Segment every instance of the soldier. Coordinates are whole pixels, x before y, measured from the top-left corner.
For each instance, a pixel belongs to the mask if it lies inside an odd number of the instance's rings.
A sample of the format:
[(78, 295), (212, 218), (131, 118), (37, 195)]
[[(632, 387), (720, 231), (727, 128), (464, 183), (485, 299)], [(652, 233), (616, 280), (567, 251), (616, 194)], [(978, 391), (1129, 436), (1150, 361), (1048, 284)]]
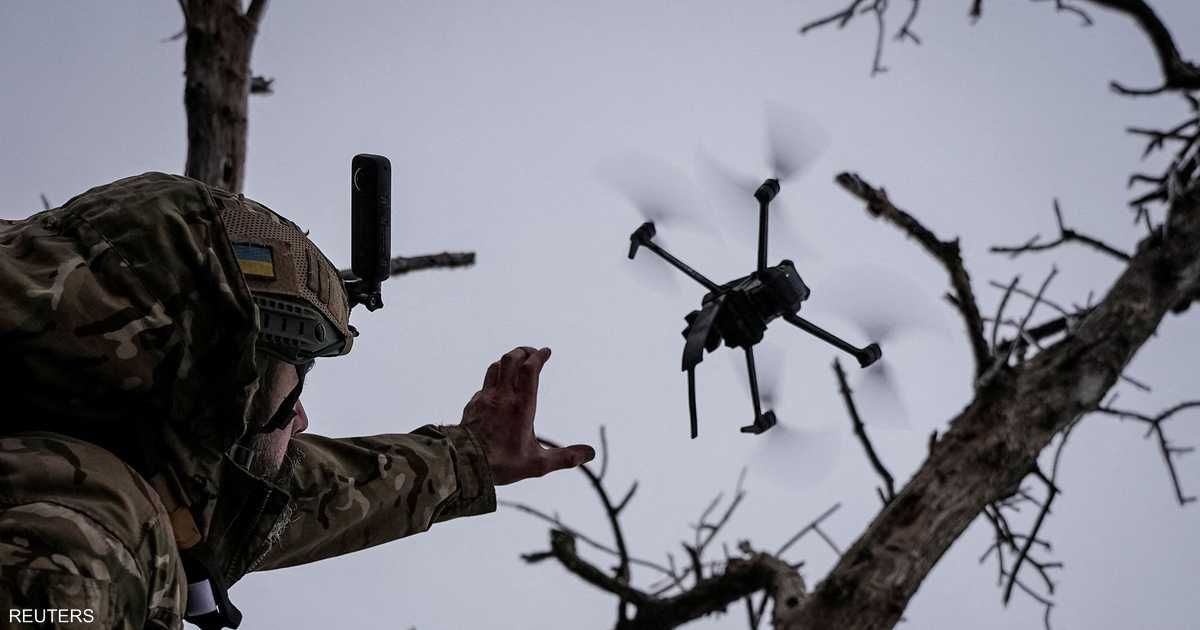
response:
[(539, 375), (550, 349), (516, 348), (491, 365), (458, 425), (421, 427), (412, 433), (338, 439), (303, 433), (310, 423), (298, 396), (315, 359), (347, 354), (357, 333), (349, 323), (349, 305), (339, 272), (295, 224), (255, 202), (180, 176), (149, 173), (91, 189), (61, 206), (19, 221), (0, 221), (0, 397), (6, 405), (0, 428), (0, 627), (179, 628), (185, 618), (205, 629), (237, 626), (241, 618), (225, 591), (247, 572), (295, 565), (340, 555), (424, 531), (436, 522), (495, 510), (494, 487), (580, 465), (595, 456), (590, 446), (543, 449), (534, 438), (533, 423)]

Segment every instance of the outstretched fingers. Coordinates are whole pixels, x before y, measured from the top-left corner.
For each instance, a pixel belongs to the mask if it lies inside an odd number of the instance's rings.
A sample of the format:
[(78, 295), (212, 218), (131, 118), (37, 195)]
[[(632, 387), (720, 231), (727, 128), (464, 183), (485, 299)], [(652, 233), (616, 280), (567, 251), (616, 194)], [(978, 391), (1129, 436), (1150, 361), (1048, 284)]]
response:
[(521, 366), (530, 353), (536, 352), (535, 349), (528, 347), (518, 347), (504, 354), (500, 360), (497, 386), (503, 389), (515, 389), (520, 366)]
[(483, 384), (484, 389), (497, 387), (499, 382), (500, 368), (500, 362), (497, 361), (490, 364), (486, 372)]
[(520, 394), (531, 396), (536, 396), (538, 389), (540, 373), (551, 355), (551, 351), (547, 346), (528, 354), (524, 361), (518, 366), (514, 385), (514, 389)]
[(549, 448), (543, 450), (539, 459), (536, 476), (541, 476), (559, 470), (577, 467), (591, 461), (595, 456), (595, 450), (590, 446), (579, 444), (565, 447)]

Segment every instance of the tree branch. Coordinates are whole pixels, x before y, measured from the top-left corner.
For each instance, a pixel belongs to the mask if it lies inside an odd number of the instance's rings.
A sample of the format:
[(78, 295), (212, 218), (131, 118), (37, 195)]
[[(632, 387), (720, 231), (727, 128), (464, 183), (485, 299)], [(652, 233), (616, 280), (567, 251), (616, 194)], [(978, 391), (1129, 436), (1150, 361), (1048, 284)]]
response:
[(1200, 408), (1200, 400), (1195, 400), (1180, 403), (1159, 413), (1155, 417), (1131, 411), (1112, 408), (1107, 406), (1096, 409), (1098, 413), (1115, 416), (1122, 419), (1130, 419), (1142, 422), (1148, 425), (1147, 438), (1152, 434), (1156, 436), (1159, 448), (1167, 467), (1174, 491), (1179, 504), (1183, 506), (1190, 502), (1196, 501), (1196, 496), (1188, 496), (1184, 494), (1173, 457), (1193, 452), (1195, 447), (1176, 447), (1171, 445), (1162, 426), (1164, 422), (1180, 412), (1195, 408)]
[(852, 0), (851, 4), (842, 10), (826, 17), (815, 20), (803, 26), (799, 29), (799, 33), (803, 35), (816, 28), (819, 28), (833, 22), (837, 22), (838, 29), (845, 27), (854, 16), (858, 7), (866, 0)]
[(940, 262), (947, 272), (954, 290), (955, 304), (965, 324), (976, 365), (976, 376), (981, 376), (990, 362), (990, 352), (984, 336), (983, 320), (971, 286), (970, 277), (962, 261), (958, 240), (943, 241), (908, 213), (898, 208), (891, 202), (883, 188), (874, 188), (855, 173), (843, 172), (836, 177), (836, 182), (846, 190), (867, 204), (867, 212), (874, 217), (884, 219), (894, 224), (915, 240), (931, 255)]
[[(1115, 81), (1110, 82), (1111, 88), (1118, 93), (1128, 96), (1143, 96), (1160, 94), (1167, 91), (1194, 91), (1200, 89), (1200, 66), (1183, 58), (1169, 31), (1145, 0), (1087, 0), (1092, 3), (1131, 17), (1150, 40), (1159, 62), (1164, 83), (1155, 88), (1129, 88)], [(864, 6), (865, 0), (854, 0), (840, 11), (805, 24), (799, 30), (801, 36), (811, 31), (834, 23), (841, 30), (857, 15), (869, 12), (876, 14), (877, 34), (871, 75), (886, 71), (882, 64), (883, 42), (885, 15), (889, 7), (887, 0), (873, 0)], [(894, 37), (898, 40), (910, 39), (919, 45), (920, 41), (910, 30), (919, 10), (919, 0), (914, 0), (908, 16)], [(1053, 0), (1056, 12), (1072, 14), (1080, 18), (1083, 26), (1091, 26), (1094, 22), (1087, 12), (1062, 0)], [(982, 0), (970, 0), (968, 15), (973, 24), (982, 17)]]
[(1148, 89), (1134, 89), (1128, 88), (1115, 81), (1110, 83), (1113, 90), (1123, 95), (1138, 96), (1158, 94), (1170, 90), (1181, 90), (1188, 91), (1200, 89), (1200, 67), (1183, 58), (1168, 30), (1148, 4), (1142, 0), (1089, 0), (1094, 4), (1125, 14), (1133, 18), (1150, 40), (1159, 61), (1163, 77), (1163, 83), (1160, 87)]
[(241, 13), (241, 0), (181, 0), (186, 32), (184, 101), (187, 118), (188, 147), (185, 175), (230, 192), (241, 192), (244, 184), (248, 98), (250, 91), (250, 58), (259, 22), (267, 3), (263, 0), (253, 1), (247, 16)]
[(921, 40), (912, 30), (912, 26), (920, 10), (920, 0), (911, 0), (910, 12), (895, 36), (895, 40), (902, 41), (907, 38), (920, 46)]
[[(630, 567), (630, 558), (619, 518), (620, 511), (612, 501), (608, 494), (600, 477), (585, 464), (578, 467), (589, 481), (600, 500), (604, 508), (612, 529), (620, 563), (617, 569), (617, 578), (627, 583), (631, 580)], [(550, 448), (560, 448), (553, 442), (539, 438), (539, 442)], [(622, 501), (621, 509), (625, 508), (626, 501)], [(632, 489), (627, 497), (632, 495)]]
[[(471, 252), (458, 253), (454, 252), (443, 252), (435, 254), (406, 257), (401, 256), (392, 258), (390, 262), (390, 273), (392, 277), (430, 269), (444, 269), (471, 266), (475, 263), (475, 254)], [(351, 279), (355, 277), (352, 269), (342, 269), (339, 273), (343, 279)]]
[[(1056, 12), (1064, 12), (1074, 14), (1080, 18), (1083, 26), (1088, 27), (1092, 26), (1094, 22), (1088, 13), (1079, 8), (1072, 5), (1068, 5), (1064, 0), (1053, 0), (1055, 6)], [(1036, 2), (1047, 0), (1034, 0)]]
[(391, 276), (395, 276), (418, 271), (437, 268), (454, 268), (472, 266), (475, 262), (475, 252), (443, 252), (442, 253), (409, 257), (395, 257), (391, 260), (390, 269)]
[[(749, 596), (765, 589), (777, 602), (776, 615), (796, 609), (805, 594), (804, 582), (794, 567), (781, 559), (781, 555), (805, 534), (815, 531), (837, 548), (819, 528), (841, 505), (833, 506), (791, 538), (773, 555), (756, 552), (745, 541), (738, 546), (746, 557), (731, 559), (727, 548), (724, 563), (704, 563), (702, 554), (729, 520), (745, 495), (743, 488), (745, 470), (739, 477), (733, 498), (721, 517), (714, 522), (708, 520), (722, 500), (721, 494), (706, 507), (695, 527), (695, 544), (684, 544), (691, 559), (693, 567), (681, 573), (676, 570), (673, 558), (668, 554), (671, 566), (667, 568), (629, 558), (616, 516), (632, 492), (617, 507), (613, 505), (603, 487), (601, 478), (586, 466), (581, 467), (600, 498), (611, 521), (619, 545), (614, 549), (587, 537), (563, 524), (557, 513), (552, 516), (520, 503), (501, 502), (506, 506), (525, 512), (552, 524), (550, 549), (521, 555), (528, 563), (536, 563), (554, 557), (569, 571), (590, 584), (619, 597), (617, 630), (630, 630), (672, 628), (711, 613), (724, 610), (729, 604), (746, 599), (752, 619), (762, 619), (762, 609), (755, 615)], [(629, 564), (644, 564), (667, 576), (672, 584), (659, 592), (649, 592), (633, 587)], [(576, 548), (577, 539), (621, 559), (622, 564), (609, 574), (581, 557)], [(683, 586), (682, 579), (690, 574), (695, 576), (695, 584), (688, 589)], [(665, 597), (660, 596), (674, 587), (681, 589), (677, 595)], [(628, 615), (627, 603), (637, 609), (632, 617)], [(542, 444), (553, 447), (553, 441), (538, 439)], [(710, 569), (706, 577), (704, 567)]]
[(1092, 308), (1084, 308), (1074, 313), (1070, 316), (1060, 317), (1026, 329), (1023, 335), (1018, 336), (1013, 339), (1000, 342), (997, 346), (996, 355), (998, 356), (1009, 352), (1011, 346), (1016, 345), (1015, 352), (1020, 352), (1032, 342), (1040, 341), (1061, 333), (1069, 331), (1073, 325), (1091, 312)]
[(574, 537), (568, 532), (553, 528), (550, 533), (551, 553), (566, 569), (590, 584), (603, 590), (617, 595), (624, 601), (628, 601), (640, 607), (651, 602), (653, 598), (645, 593), (631, 586), (625, 581), (610, 575), (580, 557), (576, 551)]
[(894, 479), (880, 459), (866, 433), (864, 424), (861, 419), (857, 409), (844, 371), (839, 360), (835, 359), (833, 363), (833, 368), (839, 384), (839, 388), (852, 423), (853, 430), (864, 449), (872, 466), (884, 482), (884, 490), (880, 490), (880, 497), (885, 505), (895, 497)]
[(1065, 227), (1058, 200), (1054, 199), (1053, 208), (1059, 231), (1059, 238), (1052, 242), (1039, 243), (1040, 234), (1036, 235), (1024, 244), (1017, 246), (992, 246), (989, 250), (993, 253), (1006, 253), (1014, 258), (1024, 253), (1037, 252), (1053, 249), (1067, 242), (1077, 242), (1083, 244), (1123, 262), (1127, 262), (1131, 256), (1095, 238), (1080, 233), (1072, 229)]
[(1141, 346), (1149, 339), (1169, 311), (1200, 287), (1200, 192), (1192, 181), (1175, 196), (1162, 231), (1143, 240), (1105, 296), (1066, 338), (975, 391), (975, 398), (954, 419), (919, 470), (879, 514), (781, 630), (833, 627), (845, 630), (890, 627), (896, 623), (919, 585), (948, 547), (988, 505), (1011, 492), (1036, 464), (1036, 458), (1058, 433), (1083, 414), (1095, 409)]
[[(1048, 597), (1043, 598), (1019, 582), (1019, 574), (1023, 564), (1027, 562), (1034, 567), (1042, 579), (1049, 595), (1054, 595), (1055, 585), (1048, 573), (1049, 569), (1062, 567), (1062, 562), (1042, 562), (1031, 557), (1030, 553), (1035, 544), (1041, 544), (1047, 551), (1051, 545), (1039, 539), (1038, 535), (1055, 499), (1061, 491), (1057, 484), (1057, 476), (1062, 453), (1072, 429), (1077, 426), (1078, 418), (1069, 423), (1062, 433), (1052, 461), (1051, 474), (1048, 478), (1035, 463), (1034, 473), (1046, 486), (1046, 498), (1039, 504), (1039, 510), (1030, 533), (1023, 537), (1024, 541), (1018, 551), (1003, 594), (1003, 601), (1006, 606), (1010, 600), (1014, 586), (1020, 585), (1024, 591), (1032, 596), (1045, 606), (1045, 620), (1046, 630), (1050, 630), (1049, 617), (1053, 604)], [(1013, 535), (1010, 529), (1006, 542), (1010, 548), (1016, 549), (1017, 536)], [(997, 555), (1001, 565), (1001, 574), (1003, 577), (1003, 552), (999, 545), (998, 536)], [(1036, 503), (1032, 497), (1020, 491), (1024, 499)]]
[(537, 562), (549, 557), (557, 559), (563, 567), (588, 583), (634, 605), (637, 611), (631, 619), (620, 620), (617, 627), (623, 630), (657, 630), (676, 627), (709, 614), (725, 610), (727, 606), (763, 589), (769, 589), (777, 598), (777, 614), (794, 608), (801, 603), (804, 592), (803, 581), (788, 564), (768, 554), (754, 552), (744, 544), (745, 558), (731, 558), (721, 572), (699, 581), (694, 587), (670, 598), (654, 597), (605, 572), (577, 555), (574, 535), (564, 530), (552, 529), (550, 533), (550, 551), (525, 555), (528, 562)]

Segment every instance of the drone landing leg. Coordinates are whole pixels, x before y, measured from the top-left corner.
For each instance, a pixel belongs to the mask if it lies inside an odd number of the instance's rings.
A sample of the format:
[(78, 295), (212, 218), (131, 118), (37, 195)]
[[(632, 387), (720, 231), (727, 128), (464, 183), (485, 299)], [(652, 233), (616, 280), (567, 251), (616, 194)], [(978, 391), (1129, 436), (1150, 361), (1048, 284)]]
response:
[(863, 348), (858, 348), (803, 318), (795, 314), (786, 314), (782, 317), (788, 322), (806, 332), (854, 356), (863, 368), (867, 367), (877, 361), (882, 355), (880, 347), (874, 342)]
[(762, 201), (760, 204), (760, 213), (759, 222), (757, 270), (761, 272), (765, 270), (767, 266), (768, 248), (768, 214), (769, 201)]
[(698, 427), (695, 388), (695, 366), (687, 370), (688, 386), (688, 392), (690, 419), (691, 437), (694, 440), (698, 435)]
[(661, 257), (667, 262), (709, 290), (712, 291), (717, 289), (718, 285), (683, 262), (652, 241), (647, 240), (640, 244), (649, 249)]
[(752, 347), (746, 346), (745, 351), (746, 361), (750, 385), (752, 401), (754, 410), (754, 423), (740, 428), (741, 432), (745, 433), (760, 434), (772, 427), (776, 420), (773, 411), (767, 411), (764, 415), (761, 408), (755, 363)]

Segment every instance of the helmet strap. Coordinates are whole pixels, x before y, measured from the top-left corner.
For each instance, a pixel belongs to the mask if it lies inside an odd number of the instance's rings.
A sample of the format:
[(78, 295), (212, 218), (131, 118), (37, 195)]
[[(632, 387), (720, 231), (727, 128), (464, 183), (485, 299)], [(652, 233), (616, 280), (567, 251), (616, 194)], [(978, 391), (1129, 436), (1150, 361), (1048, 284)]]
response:
[(285, 428), (295, 415), (294, 408), (299, 398), (304, 385), (305, 371), (298, 371), (298, 382), (284, 400), (268, 422), (259, 429), (258, 433), (266, 433)]

